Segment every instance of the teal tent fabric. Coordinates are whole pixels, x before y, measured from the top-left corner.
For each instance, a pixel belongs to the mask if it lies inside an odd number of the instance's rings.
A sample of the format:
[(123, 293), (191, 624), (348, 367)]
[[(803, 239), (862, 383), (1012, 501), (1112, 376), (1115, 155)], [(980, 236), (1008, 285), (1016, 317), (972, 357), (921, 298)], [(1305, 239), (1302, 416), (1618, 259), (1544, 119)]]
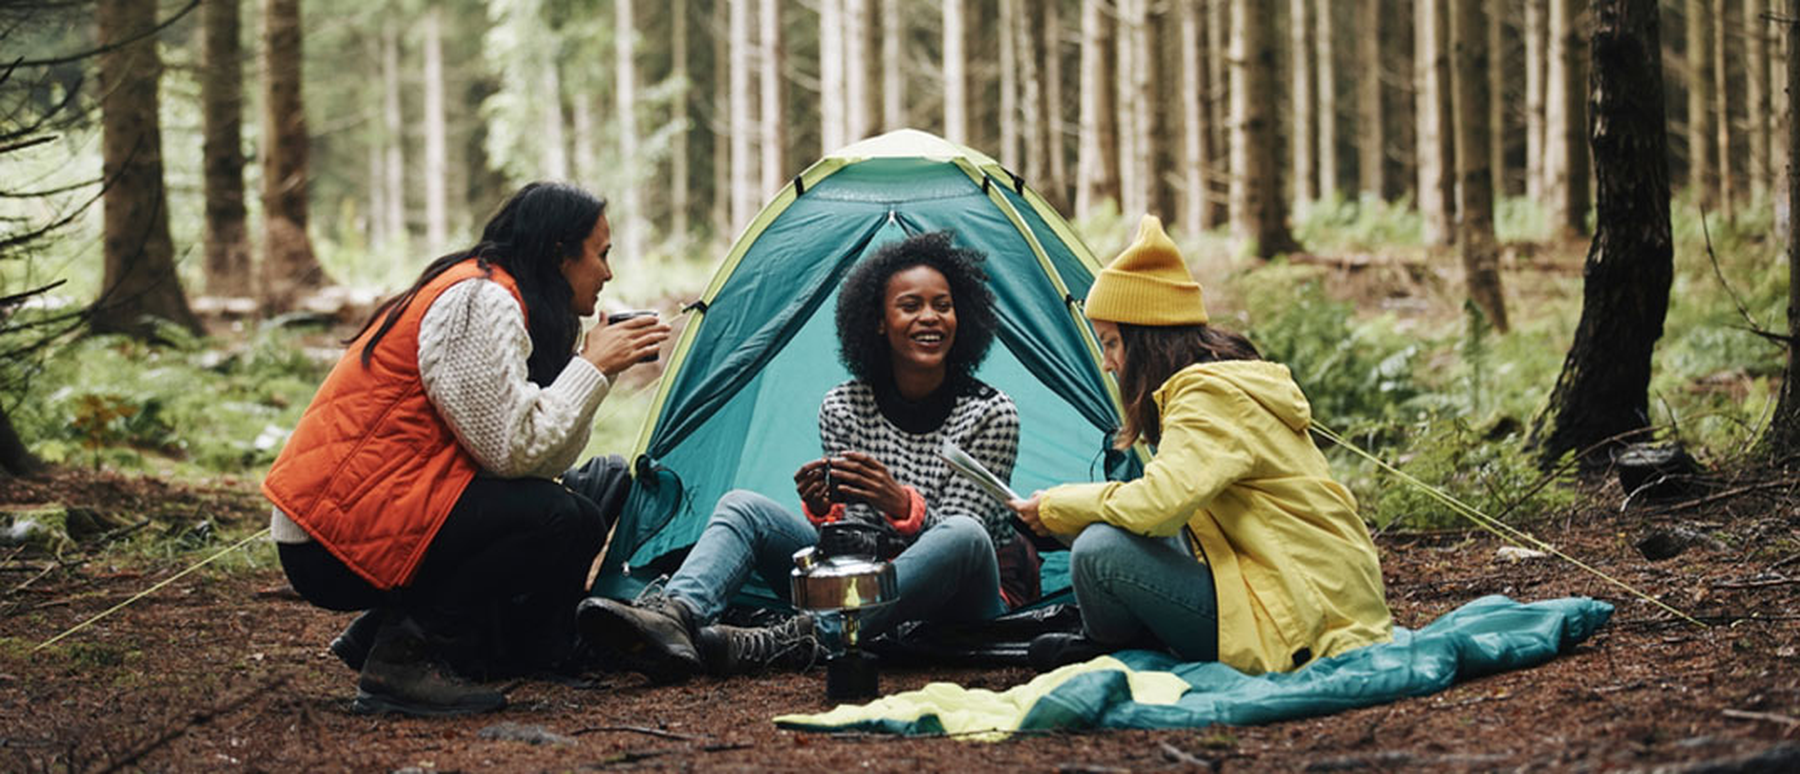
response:
[[(1579, 596), (1523, 604), (1499, 595), (1474, 600), (1417, 631), (1396, 628), (1394, 640), (1323, 659), (1295, 672), (1249, 676), (1217, 662), (1183, 663), (1165, 654), (1131, 650), (1115, 657), (1137, 672), (1170, 672), (1187, 682), (1189, 689), (1170, 705), (1134, 702), (1126, 673), (1117, 669), (1076, 674), (1037, 700), (1013, 730), (1201, 727), (1214, 724), (1250, 725), (1325, 715), (1438, 692), (1457, 682), (1543, 663), (1587, 639), (1610, 618), (1613, 608), (1605, 602)], [(821, 726), (790, 715), (777, 723), (784, 727), (817, 731), (852, 730), (901, 734), (930, 734), (943, 727), (935, 716), (923, 714), (904, 718), (867, 717), (851, 722)]]
[[(651, 579), (641, 568), (678, 555), (696, 541), (719, 497), (734, 488), (751, 489), (797, 510), (792, 471), (819, 454), (816, 423), (819, 399), (848, 375), (838, 359), (833, 315), (838, 287), (850, 269), (884, 245), (920, 232), (950, 230), (957, 244), (984, 252), (1000, 323), (995, 343), (978, 377), (1007, 393), (1019, 408), (1022, 435), (1012, 486), (1023, 493), (1068, 481), (1127, 479), (1141, 471), (1141, 458), (1109, 451), (1108, 434), (1118, 425), (1119, 407), (1078, 304), (1099, 265), (1058, 215), (1017, 178), (977, 152), (920, 132), (904, 130), (854, 144), (820, 161), (781, 191), (737, 240), (691, 317), (675, 349), (632, 460), (634, 480), (593, 593), (626, 598)], [(1043, 585), (1047, 596), (1066, 588), (1066, 553), (1047, 556)], [(752, 587), (749, 601), (770, 601)]]

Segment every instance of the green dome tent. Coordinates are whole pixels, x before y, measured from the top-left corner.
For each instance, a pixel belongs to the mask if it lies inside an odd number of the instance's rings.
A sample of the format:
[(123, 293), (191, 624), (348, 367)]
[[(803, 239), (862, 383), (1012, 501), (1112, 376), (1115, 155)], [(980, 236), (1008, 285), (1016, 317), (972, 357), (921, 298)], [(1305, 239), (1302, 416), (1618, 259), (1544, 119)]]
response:
[[(852, 265), (884, 244), (917, 233), (949, 229), (958, 245), (984, 251), (1001, 328), (978, 377), (1010, 395), (1019, 409), (1022, 435), (1012, 487), (1023, 494), (1059, 482), (1135, 477), (1142, 459), (1108, 451), (1108, 434), (1119, 422), (1117, 390), (1101, 371), (1093, 335), (1078, 307), (1099, 265), (1057, 212), (1018, 178), (979, 152), (916, 130), (900, 130), (850, 145), (812, 165), (779, 192), (738, 238), (698, 302), (676, 345), (630, 460), (634, 479), (593, 593), (624, 598), (674, 567), (699, 536), (718, 498), (734, 488), (751, 489), (798, 510), (791, 475), (802, 463), (820, 455), (816, 410), (825, 392), (848, 377), (838, 358), (833, 314), (838, 286)], [(1047, 555), (1043, 583), (1046, 597), (1066, 587), (1066, 551)]]

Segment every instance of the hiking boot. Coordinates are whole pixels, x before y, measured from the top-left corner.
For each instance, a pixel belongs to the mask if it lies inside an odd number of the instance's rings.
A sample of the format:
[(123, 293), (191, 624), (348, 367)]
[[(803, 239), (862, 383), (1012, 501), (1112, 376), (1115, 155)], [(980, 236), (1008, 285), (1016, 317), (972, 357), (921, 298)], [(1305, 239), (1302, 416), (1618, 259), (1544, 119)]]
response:
[(351, 669), (360, 672), (363, 667), (381, 626), (386, 617), (386, 610), (372, 609), (364, 612), (355, 618), (329, 645), (329, 650)]
[(367, 655), (358, 682), (358, 693), (351, 710), (358, 714), (397, 713), (412, 716), (436, 716), (480, 713), (500, 709), (506, 705), (504, 694), (461, 679), (435, 658), (422, 632), (410, 620), (383, 625)]
[(633, 605), (602, 597), (587, 597), (577, 607), (577, 628), (583, 640), (611, 654), (625, 669), (643, 674), (656, 683), (675, 682), (701, 671), (701, 660), (694, 643), (699, 615), (686, 603), (652, 586)]
[(702, 658), (709, 673), (722, 676), (743, 674), (772, 669), (788, 671), (803, 671), (822, 661), (830, 654), (819, 642), (811, 615), (799, 614), (779, 624), (764, 627), (746, 628), (724, 625), (712, 625), (701, 629), (697, 640)]
[(1110, 646), (1091, 639), (1083, 634), (1053, 632), (1040, 635), (1032, 639), (1028, 647), (1028, 661), (1034, 669), (1041, 672), (1053, 670), (1064, 665), (1088, 661), (1100, 656), (1109, 654), (1130, 646)]

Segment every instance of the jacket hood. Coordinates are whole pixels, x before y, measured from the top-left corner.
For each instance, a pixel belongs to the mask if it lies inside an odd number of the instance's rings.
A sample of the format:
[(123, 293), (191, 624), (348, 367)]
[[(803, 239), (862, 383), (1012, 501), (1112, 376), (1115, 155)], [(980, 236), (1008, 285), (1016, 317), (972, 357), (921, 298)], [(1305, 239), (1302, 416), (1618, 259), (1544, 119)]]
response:
[(1167, 396), (1203, 381), (1216, 380), (1225, 382), (1239, 390), (1295, 432), (1304, 431), (1311, 423), (1310, 405), (1286, 366), (1272, 362), (1235, 360), (1190, 365), (1170, 377), (1154, 396), (1160, 407)]

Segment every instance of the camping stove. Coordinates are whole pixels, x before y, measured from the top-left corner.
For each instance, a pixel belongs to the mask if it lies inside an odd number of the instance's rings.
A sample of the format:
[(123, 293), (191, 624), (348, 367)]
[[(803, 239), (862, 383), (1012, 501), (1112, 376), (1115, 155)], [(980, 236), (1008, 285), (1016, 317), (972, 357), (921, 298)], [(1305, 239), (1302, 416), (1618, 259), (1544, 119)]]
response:
[(892, 564), (878, 557), (879, 529), (873, 525), (841, 521), (822, 525), (818, 544), (795, 552), (791, 581), (792, 600), (798, 608), (814, 612), (839, 612), (842, 622), (844, 651), (827, 659), (827, 697), (836, 700), (872, 698), (879, 694), (879, 677), (874, 656), (859, 649), (860, 615), (898, 600), (897, 576)]

